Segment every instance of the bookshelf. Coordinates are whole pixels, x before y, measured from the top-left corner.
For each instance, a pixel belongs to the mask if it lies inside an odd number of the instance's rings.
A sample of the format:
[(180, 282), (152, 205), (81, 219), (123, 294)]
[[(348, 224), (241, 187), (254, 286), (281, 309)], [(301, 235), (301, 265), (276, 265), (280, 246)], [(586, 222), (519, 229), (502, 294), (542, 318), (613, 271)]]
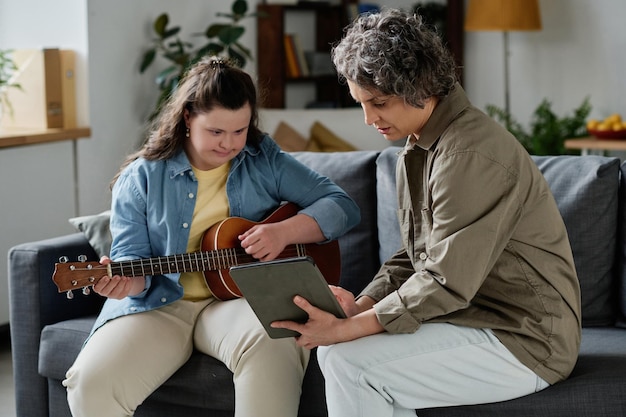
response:
[[(333, 103), (335, 107), (346, 107), (354, 105), (346, 86), (339, 84), (336, 74), (300, 76), (296, 77), (287, 75), (284, 37), (287, 29), (286, 19), (295, 12), (313, 14), (315, 19), (315, 51), (319, 53), (330, 53), (331, 45), (341, 38), (344, 27), (349, 23), (348, 8), (353, 7), (359, 2), (355, 0), (342, 0), (340, 4), (330, 4), (326, 2), (300, 2), (296, 4), (257, 4), (258, 15), (257, 22), (257, 72), (263, 100), (262, 106), (268, 108), (286, 108), (286, 93), (288, 86), (296, 84), (313, 84), (316, 92), (315, 97), (316, 102)], [(459, 70), (459, 78), (462, 82), (463, 38), (464, 0), (446, 0), (446, 43), (455, 57)]]
[(336, 74), (299, 76), (294, 77), (287, 74), (286, 67), (286, 52), (284, 46), (284, 39), (286, 32), (286, 21), (291, 13), (304, 13), (311, 14), (315, 19), (314, 28), (314, 51), (318, 53), (330, 53), (331, 45), (340, 39), (343, 29), (348, 23), (347, 11), (346, 4), (336, 5), (323, 2), (311, 2), (292, 5), (272, 4), (257, 4), (257, 12), (261, 15), (257, 19), (257, 58), (259, 85), (263, 99), (263, 107), (270, 108), (284, 108), (286, 104), (286, 89), (288, 85), (307, 83), (314, 85), (316, 93), (315, 98), (316, 102), (334, 103), (338, 108), (353, 105), (353, 101), (350, 97), (346, 86), (339, 84)]

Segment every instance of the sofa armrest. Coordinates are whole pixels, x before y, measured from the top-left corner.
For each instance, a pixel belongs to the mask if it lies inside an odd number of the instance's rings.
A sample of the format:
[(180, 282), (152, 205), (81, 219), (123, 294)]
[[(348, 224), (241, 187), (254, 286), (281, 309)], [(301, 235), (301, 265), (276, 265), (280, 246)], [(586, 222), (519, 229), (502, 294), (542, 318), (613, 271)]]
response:
[(38, 374), (38, 356), (41, 330), (45, 325), (69, 319), (98, 313), (104, 300), (96, 294), (84, 296), (80, 292), (70, 301), (64, 293), (59, 293), (52, 279), (55, 264), (62, 255), (75, 262), (79, 255), (85, 255), (90, 260), (98, 260), (97, 256), (82, 233), (77, 233), (34, 242), (21, 244), (10, 249), (8, 255), (9, 300), (10, 308), (10, 325), (13, 361), (17, 415), (24, 416), (48, 416), (46, 380)]

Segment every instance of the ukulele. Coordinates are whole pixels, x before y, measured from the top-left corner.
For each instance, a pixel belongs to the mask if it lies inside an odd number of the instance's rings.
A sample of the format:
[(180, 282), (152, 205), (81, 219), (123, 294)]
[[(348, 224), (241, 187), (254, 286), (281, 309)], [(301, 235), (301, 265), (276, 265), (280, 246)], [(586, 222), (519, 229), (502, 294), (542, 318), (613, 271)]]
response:
[[(69, 262), (65, 256), (56, 263), (52, 279), (60, 292), (65, 292), (68, 298), (73, 298), (73, 290), (82, 289), (84, 295), (90, 294), (89, 288), (95, 284), (104, 276), (139, 276), (202, 271), (207, 285), (215, 297), (220, 300), (227, 300), (242, 297), (241, 292), (230, 276), (229, 271), (230, 266), (261, 262), (245, 252), (241, 247), (238, 236), (257, 224), (279, 222), (295, 215), (299, 209), (294, 203), (285, 203), (261, 222), (254, 222), (238, 217), (230, 217), (214, 225), (204, 233), (200, 251), (189, 253), (134, 260), (123, 261), (102, 265), (98, 261), (86, 262), (84, 255), (78, 258), (80, 262)], [(297, 244), (287, 246), (276, 259), (306, 256), (311, 256), (329, 284), (337, 285), (340, 277), (340, 256), (338, 240), (325, 243)]]

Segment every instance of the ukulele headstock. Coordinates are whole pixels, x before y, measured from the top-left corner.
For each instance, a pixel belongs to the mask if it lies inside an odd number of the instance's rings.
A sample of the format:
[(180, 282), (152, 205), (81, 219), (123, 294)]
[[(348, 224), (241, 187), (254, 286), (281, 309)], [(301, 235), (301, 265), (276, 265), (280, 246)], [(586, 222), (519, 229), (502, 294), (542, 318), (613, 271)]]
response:
[(67, 299), (73, 299), (73, 290), (81, 289), (84, 295), (89, 295), (91, 291), (90, 287), (99, 281), (101, 277), (107, 274), (107, 267), (96, 261), (87, 262), (83, 254), (78, 257), (79, 262), (69, 262), (68, 258), (64, 256), (60, 258), (58, 263), (55, 263), (55, 267), (52, 279), (56, 285), (59, 292), (66, 292)]

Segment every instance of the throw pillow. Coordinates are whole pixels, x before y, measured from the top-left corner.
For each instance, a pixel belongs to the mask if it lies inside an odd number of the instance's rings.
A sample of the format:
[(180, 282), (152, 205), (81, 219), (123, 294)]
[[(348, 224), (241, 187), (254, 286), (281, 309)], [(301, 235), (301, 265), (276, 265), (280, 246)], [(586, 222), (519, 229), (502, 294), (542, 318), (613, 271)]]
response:
[(582, 315), (583, 327), (613, 325), (616, 315), (613, 265), (616, 255), (618, 200), (619, 159), (599, 156), (562, 156), (532, 157), (548, 182), (566, 226), (573, 254), (581, 289)]
[(353, 145), (347, 142), (338, 136), (317, 120), (312, 126), (310, 130), (310, 137), (309, 142), (307, 145), (306, 151), (337, 152), (345, 152), (358, 150)]
[(399, 147), (391, 146), (381, 152), (376, 161), (377, 224), (379, 243), (379, 259), (381, 264), (402, 248), (402, 242), (400, 236), (400, 231), (397, 212), (398, 208), (398, 200), (396, 186), (396, 167), (399, 155), (403, 148)]
[(277, 127), (272, 137), (282, 150), (286, 152), (296, 152), (303, 151), (306, 149), (308, 141), (290, 125), (281, 121)]
[(69, 219), (70, 223), (86, 236), (86, 237), (98, 256), (99, 257), (110, 254), (112, 239), (109, 227), (110, 211), (104, 211), (104, 212), (94, 215), (83, 216)]

